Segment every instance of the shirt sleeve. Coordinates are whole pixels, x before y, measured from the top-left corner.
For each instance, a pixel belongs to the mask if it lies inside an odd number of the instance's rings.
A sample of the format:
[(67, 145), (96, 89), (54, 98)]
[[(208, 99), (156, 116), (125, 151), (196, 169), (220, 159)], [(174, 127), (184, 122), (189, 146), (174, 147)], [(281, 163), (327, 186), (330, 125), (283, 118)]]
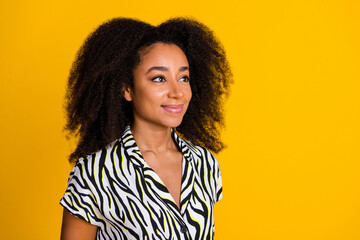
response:
[(215, 156), (209, 151), (208, 150), (208, 154), (210, 162), (211, 169), (210, 176), (210, 182), (212, 183), (213, 189), (213, 196), (214, 202), (216, 202), (222, 199), (223, 197), (222, 178), (221, 175), (220, 167), (218, 162)]
[(88, 167), (92, 165), (83, 159), (80, 159), (71, 172), (68, 181), (68, 185), (64, 195), (60, 201), (60, 204), (68, 211), (73, 215), (94, 225), (100, 226), (101, 224), (102, 215), (99, 209), (94, 191), (93, 185), (92, 183), (94, 182), (91, 176), (92, 170)]

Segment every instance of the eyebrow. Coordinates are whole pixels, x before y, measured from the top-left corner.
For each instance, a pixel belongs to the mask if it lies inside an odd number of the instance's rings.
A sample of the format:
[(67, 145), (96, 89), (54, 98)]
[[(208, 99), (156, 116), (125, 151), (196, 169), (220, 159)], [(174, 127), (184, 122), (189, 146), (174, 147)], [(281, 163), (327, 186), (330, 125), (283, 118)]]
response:
[[(168, 68), (163, 66), (154, 66), (150, 68), (149, 68), (146, 73), (148, 73), (154, 70), (164, 71), (168, 71)], [(188, 66), (184, 66), (178, 69), (180, 70), (178, 71), (182, 72), (190, 69), (189, 68)]]

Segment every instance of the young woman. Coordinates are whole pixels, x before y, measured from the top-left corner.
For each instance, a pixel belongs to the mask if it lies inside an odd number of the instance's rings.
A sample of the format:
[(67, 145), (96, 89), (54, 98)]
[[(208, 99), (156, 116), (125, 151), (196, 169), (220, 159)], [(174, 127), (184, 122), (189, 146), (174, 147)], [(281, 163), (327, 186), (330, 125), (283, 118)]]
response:
[(70, 157), (70, 161), (76, 163), (69, 177), (67, 190), (60, 202), (64, 209), (61, 239), (214, 239), (214, 218), (213, 211), (214, 203), (222, 198), (222, 184), (219, 166), (215, 157), (209, 151), (220, 152), (223, 148), (219, 132), (223, 124), (223, 99), (227, 96), (232, 79), (231, 72), (222, 47), (207, 27), (196, 21), (188, 19), (172, 19), (156, 27), (133, 19), (117, 18), (103, 24), (89, 36), (80, 50), (70, 73), (67, 96), (67, 131), (79, 138), (77, 147)]

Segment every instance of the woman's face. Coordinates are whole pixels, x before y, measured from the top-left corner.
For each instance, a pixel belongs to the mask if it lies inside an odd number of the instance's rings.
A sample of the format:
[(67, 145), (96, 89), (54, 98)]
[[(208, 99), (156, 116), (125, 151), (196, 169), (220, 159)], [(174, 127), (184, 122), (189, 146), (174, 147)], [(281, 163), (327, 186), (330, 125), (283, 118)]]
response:
[(189, 65), (186, 57), (183, 51), (175, 44), (156, 43), (141, 51), (141, 62), (134, 68), (133, 73), (134, 82), (133, 87), (129, 87), (125, 89), (124, 96), (127, 101), (131, 101), (134, 118), (134, 124), (138, 126), (140, 125), (150, 127), (166, 127), (171, 128), (179, 126), (187, 109), (189, 103), (192, 96), (189, 80)]

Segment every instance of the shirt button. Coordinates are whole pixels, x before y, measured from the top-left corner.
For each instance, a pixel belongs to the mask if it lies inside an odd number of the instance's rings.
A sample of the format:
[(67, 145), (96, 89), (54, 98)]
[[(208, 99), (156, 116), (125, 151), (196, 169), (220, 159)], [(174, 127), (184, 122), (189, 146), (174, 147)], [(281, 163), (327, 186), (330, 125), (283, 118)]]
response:
[(185, 227), (181, 227), (180, 231), (183, 233), (186, 233), (187, 232), (187, 228)]

